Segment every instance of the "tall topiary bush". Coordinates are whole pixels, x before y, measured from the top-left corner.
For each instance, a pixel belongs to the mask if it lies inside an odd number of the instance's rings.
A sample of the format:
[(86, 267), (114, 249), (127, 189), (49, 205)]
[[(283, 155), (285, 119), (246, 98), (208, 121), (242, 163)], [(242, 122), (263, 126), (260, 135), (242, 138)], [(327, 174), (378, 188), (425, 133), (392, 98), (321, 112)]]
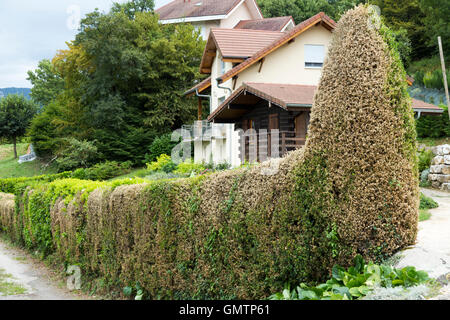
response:
[[(358, 253), (370, 259), (380, 258), (415, 242), (417, 230), (419, 196), (416, 148), (415, 144), (416, 138), (413, 113), (405, 79), (406, 75), (398, 53), (393, 33), (385, 26), (372, 8), (368, 6), (359, 6), (345, 14), (337, 24), (314, 103), (303, 165), (297, 170), (297, 190), (300, 214), (311, 224), (307, 232), (311, 234), (310, 246), (305, 249), (307, 256), (318, 266), (328, 266), (333, 256), (341, 263), (348, 263), (350, 257)], [(328, 246), (330, 254), (319, 254)]]

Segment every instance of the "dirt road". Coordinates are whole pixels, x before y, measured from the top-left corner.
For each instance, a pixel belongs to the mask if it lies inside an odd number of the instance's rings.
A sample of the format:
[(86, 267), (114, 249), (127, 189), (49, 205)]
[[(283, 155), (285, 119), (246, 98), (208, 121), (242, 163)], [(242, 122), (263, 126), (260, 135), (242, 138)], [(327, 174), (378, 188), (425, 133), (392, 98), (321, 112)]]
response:
[[(431, 277), (436, 278), (450, 274), (450, 193), (436, 190), (426, 189), (421, 189), (422, 193), (438, 202), (439, 207), (435, 209), (430, 209), (431, 217), (430, 219), (419, 223), (419, 230), (416, 245), (398, 254), (401, 258), (397, 266), (402, 267), (410, 265), (414, 266), (418, 269), (427, 271)], [(450, 286), (446, 286), (442, 291), (443, 295), (437, 298), (450, 300)]]
[(69, 292), (65, 287), (65, 283), (60, 280), (58, 281), (53, 273), (47, 269), (43, 263), (33, 258), (28, 254), (19, 249), (15, 248), (0, 240), (0, 300), (75, 300), (86, 299), (86, 297), (79, 294)]

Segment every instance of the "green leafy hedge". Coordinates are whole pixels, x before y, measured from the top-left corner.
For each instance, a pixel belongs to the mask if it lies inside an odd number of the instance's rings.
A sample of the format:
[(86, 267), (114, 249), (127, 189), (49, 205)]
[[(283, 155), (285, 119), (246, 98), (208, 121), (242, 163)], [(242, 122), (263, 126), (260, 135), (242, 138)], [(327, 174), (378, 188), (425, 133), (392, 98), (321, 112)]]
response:
[(431, 138), (450, 137), (450, 122), (448, 112), (448, 107), (443, 105), (439, 105), (444, 109), (444, 113), (442, 115), (436, 116), (425, 115), (416, 120), (416, 126), (417, 134), (419, 138)]

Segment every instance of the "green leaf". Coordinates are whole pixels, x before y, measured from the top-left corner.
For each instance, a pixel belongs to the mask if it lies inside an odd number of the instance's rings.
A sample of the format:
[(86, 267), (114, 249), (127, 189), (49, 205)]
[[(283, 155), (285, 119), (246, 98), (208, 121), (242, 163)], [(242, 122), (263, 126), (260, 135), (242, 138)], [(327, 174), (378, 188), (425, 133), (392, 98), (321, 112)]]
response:
[(332, 296), (331, 294), (330, 300), (344, 300), (344, 296), (343, 296), (339, 294), (333, 294)]
[(337, 280), (342, 280), (344, 275), (345, 270), (341, 267), (337, 265), (334, 265), (332, 269), (332, 276)]
[(355, 297), (359, 297), (361, 296), (361, 292), (360, 292), (358, 287), (354, 287), (349, 290), (349, 291), (351, 295)]
[(130, 297), (132, 295), (133, 289), (133, 288), (128, 286), (123, 289), (123, 294), (128, 297)]
[(404, 283), (404, 281), (399, 279), (394, 280), (392, 281), (392, 285), (395, 286), (403, 285)]
[(290, 290), (288, 289), (284, 289), (282, 293), (284, 299), (286, 300), (290, 300), (291, 294), (290, 295)]
[(361, 255), (357, 255), (354, 260), (355, 268), (356, 272), (359, 273), (363, 272), (365, 264), (365, 262), (362, 256)]

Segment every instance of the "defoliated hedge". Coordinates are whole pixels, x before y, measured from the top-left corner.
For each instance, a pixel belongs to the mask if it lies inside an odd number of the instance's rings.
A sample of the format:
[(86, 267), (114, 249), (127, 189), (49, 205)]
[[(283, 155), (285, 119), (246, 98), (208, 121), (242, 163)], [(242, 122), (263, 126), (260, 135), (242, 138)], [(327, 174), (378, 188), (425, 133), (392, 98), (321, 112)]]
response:
[[(270, 163), (187, 179), (155, 181), (150, 182), (126, 180), (110, 182), (94, 182), (70, 179), (58, 180), (16, 192), (14, 217), (2, 220), (2, 228), (27, 247), (51, 254), (66, 265), (79, 264), (85, 275), (102, 279), (103, 283), (118, 288), (139, 284), (146, 292), (147, 298), (200, 299), (264, 298), (282, 289), (285, 282), (323, 280), (328, 276), (334, 263), (349, 266), (357, 253), (370, 261), (390, 254), (414, 242), (417, 230), (419, 200), (413, 114), (404, 83), (405, 75), (389, 31), (383, 25), (374, 28), (368, 7), (360, 6), (344, 15), (337, 25), (313, 108), (307, 144), (305, 148), (289, 154), (286, 158), (272, 161), (279, 164), (279, 174), (269, 176), (261, 174)], [(3, 209), (2, 215), (10, 216), (11, 212)]]

